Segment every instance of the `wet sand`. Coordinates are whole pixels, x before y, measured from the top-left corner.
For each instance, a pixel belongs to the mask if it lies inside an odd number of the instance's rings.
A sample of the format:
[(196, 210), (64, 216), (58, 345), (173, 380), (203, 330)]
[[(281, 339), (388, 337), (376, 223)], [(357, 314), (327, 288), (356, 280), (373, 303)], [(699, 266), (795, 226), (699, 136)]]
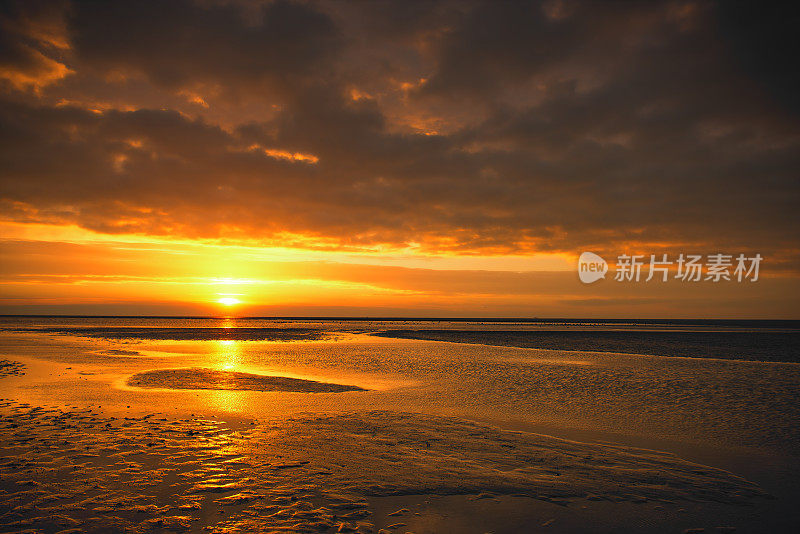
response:
[(0, 378), (8, 376), (20, 376), (24, 375), (25, 365), (19, 362), (2, 359), (0, 359)]
[[(521, 520), (582, 528), (576, 517), (613, 519), (622, 504), (640, 519), (654, 512), (668, 524), (703, 523), (707, 510), (724, 510), (735, 518), (769, 500), (770, 496), (756, 485), (725, 471), (683, 460), (673, 455), (644, 449), (570, 441), (532, 433), (508, 431), (459, 419), (389, 412), (366, 412), (233, 423), (203, 418), (177, 419), (160, 412), (139, 417), (107, 417), (100, 410), (33, 407), (3, 400), (0, 421), (3, 439), (0, 444), (3, 502), (0, 512), (0, 530), (56, 532), (66, 529), (136, 531), (283, 532), (406, 532), (418, 527), (421, 531), (476, 532), (464, 519), (485, 510), (484, 524), (492, 523), (490, 510), (523, 505), (512, 525), (494, 524), (506, 532), (518, 531)], [(469, 513), (458, 514), (460, 507), (470, 507)]]
[(506, 329), (502, 330), (424, 329), (405, 330), (397, 329), (374, 332), (376, 336), (404, 339), (414, 339), (541, 349), (634, 354), (673, 357), (689, 357), (784, 362), (800, 362), (800, 332), (794, 329), (772, 329), (765, 331), (705, 331), (698, 328), (680, 331), (656, 329), (650, 326), (648, 330), (565, 330), (520, 330)]
[(147, 371), (133, 375), (126, 382), (128, 386), (141, 388), (182, 390), (201, 390), (205, 389), (218, 390), (249, 391), (278, 391), (312, 393), (335, 393), (349, 391), (362, 391), (366, 389), (356, 386), (321, 382), (294, 378), (229, 371), (199, 368), (188, 368), (186, 369), (166, 369)]
[(800, 520), (793, 504), (800, 496), (796, 405), (799, 365), (789, 364), (568, 352), (393, 339), (339, 332), (295, 341), (238, 340), (170, 339), (166, 328), (158, 338), (116, 338), (28, 332), (4, 334), (0, 371), (0, 489), (0, 532), (170, 532), (388, 532), (392, 533), (673, 532), (703, 528), (707, 532), (790, 532)]

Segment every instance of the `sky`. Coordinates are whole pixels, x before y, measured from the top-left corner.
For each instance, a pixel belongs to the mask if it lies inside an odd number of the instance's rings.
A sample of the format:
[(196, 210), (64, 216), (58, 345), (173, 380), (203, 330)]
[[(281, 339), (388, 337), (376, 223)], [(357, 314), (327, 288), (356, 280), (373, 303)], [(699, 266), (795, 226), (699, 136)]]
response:
[[(494, 317), (800, 318), (800, 101), (798, 95), (797, 7), (743, 2), (403, 1), (343, 2), (201, 0), (124, 2), (42, 1), (1, 1), (0, 7), (0, 313), (15, 314)], [(665, 282), (659, 279), (617, 280), (622, 255), (663, 258), (673, 261), (682, 255), (731, 255), (730, 279), (685, 281), (673, 262)], [(589, 250), (610, 263), (609, 275), (589, 285), (578, 279), (578, 257)], [(738, 255), (761, 258), (758, 278), (735, 279)]]

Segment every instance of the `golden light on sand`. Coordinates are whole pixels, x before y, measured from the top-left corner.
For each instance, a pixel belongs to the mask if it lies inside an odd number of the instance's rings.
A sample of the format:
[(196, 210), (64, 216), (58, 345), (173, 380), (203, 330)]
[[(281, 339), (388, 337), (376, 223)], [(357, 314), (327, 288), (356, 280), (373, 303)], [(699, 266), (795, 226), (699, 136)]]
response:
[(218, 299), (218, 301), (217, 302), (225, 306), (233, 306), (241, 303), (242, 302), (238, 299), (233, 297), (225, 297)]

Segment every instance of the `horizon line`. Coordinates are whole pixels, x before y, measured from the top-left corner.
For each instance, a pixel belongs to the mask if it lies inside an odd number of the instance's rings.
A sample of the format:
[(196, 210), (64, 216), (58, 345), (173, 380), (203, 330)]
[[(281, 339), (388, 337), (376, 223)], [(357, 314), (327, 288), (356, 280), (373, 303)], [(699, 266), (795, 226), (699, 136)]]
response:
[(404, 321), (497, 322), (549, 322), (553, 321), (600, 322), (654, 322), (658, 321), (675, 323), (708, 322), (733, 323), (738, 322), (791, 322), (800, 323), (800, 319), (780, 318), (670, 318), (622, 318), (558, 317), (481, 317), (413, 316), (227, 316), (205, 315), (144, 315), (72, 314), (0, 314), (1, 318), (23, 318), (27, 317), (52, 318), (129, 318), (152, 319), (227, 319), (250, 320), (298, 320), (321, 321), (326, 320), (349, 321)]

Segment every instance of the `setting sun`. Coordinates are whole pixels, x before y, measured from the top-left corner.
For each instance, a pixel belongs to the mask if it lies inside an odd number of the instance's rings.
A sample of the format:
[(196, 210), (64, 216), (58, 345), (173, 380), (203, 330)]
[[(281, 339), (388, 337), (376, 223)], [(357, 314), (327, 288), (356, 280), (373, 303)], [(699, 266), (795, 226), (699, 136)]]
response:
[(626, 2), (579, 0), (159, 0), (0, 0), (0, 532), (320, 532), (470, 534), (477, 532), (800, 532), (800, 231), (800, 106), (796, 43), (800, 3), (745, 0), (658, 0)]

